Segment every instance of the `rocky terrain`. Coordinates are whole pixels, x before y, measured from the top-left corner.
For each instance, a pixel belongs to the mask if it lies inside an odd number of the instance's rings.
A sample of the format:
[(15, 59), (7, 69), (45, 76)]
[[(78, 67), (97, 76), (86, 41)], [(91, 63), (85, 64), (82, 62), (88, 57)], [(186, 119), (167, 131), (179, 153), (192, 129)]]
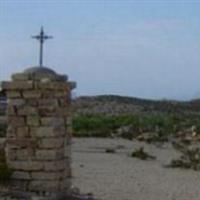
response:
[(111, 115), (134, 114), (140, 114), (145, 113), (143, 114), (152, 113), (178, 113), (182, 114), (189, 113), (199, 113), (200, 111), (200, 100), (196, 99), (197, 100), (185, 101), (160, 100), (153, 100), (143, 99), (131, 97), (126, 97), (114, 95), (102, 95), (100, 96), (86, 96), (76, 98), (73, 102), (73, 106), (76, 114), (88, 115), (92, 114), (92, 115), (96, 114)]

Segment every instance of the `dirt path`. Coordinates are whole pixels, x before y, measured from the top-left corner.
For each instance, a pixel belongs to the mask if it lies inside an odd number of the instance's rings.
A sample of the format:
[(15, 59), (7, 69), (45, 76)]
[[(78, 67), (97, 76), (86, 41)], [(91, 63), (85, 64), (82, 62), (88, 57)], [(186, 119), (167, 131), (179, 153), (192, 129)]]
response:
[[(154, 146), (136, 142), (120, 139), (100, 139), (91, 138), (87, 139), (74, 139), (72, 151), (73, 162), (72, 164), (74, 177), (73, 182), (74, 186), (79, 187), (82, 193), (92, 193), (94, 196), (103, 200), (181, 200), (200, 200), (200, 172), (196, 172), (191, 170), (167, 169), (163, 167), (163, 165), (169, 163), (172, 158), (176, 158), (178, 155), (169, 145), (164, 148), (158, 148)], [(146, 151), (157, 157), (157, 161), (142, 161), (135, 158), (131, 158), (129, 154), (134, 147), (144, 146)], [(105, 153), (105, 148), (117, 148), (117, 153), (113, 154)]]

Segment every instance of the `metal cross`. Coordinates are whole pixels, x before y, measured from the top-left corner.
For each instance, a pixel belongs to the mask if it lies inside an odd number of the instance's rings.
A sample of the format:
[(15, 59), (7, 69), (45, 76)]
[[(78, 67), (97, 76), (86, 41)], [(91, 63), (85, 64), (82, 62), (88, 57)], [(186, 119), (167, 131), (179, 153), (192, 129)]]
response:
[(43, 65), (43, 45), (44, 41), (48, 39), (52, 39), (54, 37), (46, 35), (45, 34), (42, 26), (41, 29), (41, 30), (39, 35), (33, 36), (32, 37), (33, 39), (37, 39), (40, 43), (40, 47), (39, 58), (39, 66), (42, 67)]

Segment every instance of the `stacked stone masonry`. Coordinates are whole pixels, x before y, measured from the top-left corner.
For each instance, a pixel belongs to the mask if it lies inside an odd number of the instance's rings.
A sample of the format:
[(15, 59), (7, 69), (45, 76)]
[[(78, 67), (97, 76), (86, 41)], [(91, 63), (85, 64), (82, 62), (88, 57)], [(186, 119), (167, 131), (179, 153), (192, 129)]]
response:
[(71, 173), (70, 162), (70, 140), (71, 136), (70, 129), (70, 110), (71, 90), (75, 87), (74, 83), (68, 82), (66, 76), (61, 76), (56, 74), (40, 73), (40, 71), (36, 73), (25, 73), (14, 74), (12, 77), (12, 81), (2, 83), (2, 88), (6, 91), (8, 100), (7, 112), (8, 124), (6, 147), (6, 155), (8, 166), (14, 170), (12, 177), (12, 187), (18, 190), (31, 192), (44, 195), (45, 196), (61, 196), (69, 190), (70, 186)]

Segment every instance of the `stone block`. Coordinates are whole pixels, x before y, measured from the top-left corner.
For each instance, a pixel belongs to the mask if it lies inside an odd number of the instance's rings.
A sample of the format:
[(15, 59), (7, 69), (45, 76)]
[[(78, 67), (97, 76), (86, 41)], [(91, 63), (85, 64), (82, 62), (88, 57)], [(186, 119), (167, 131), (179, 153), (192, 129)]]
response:
[(35, 155), (37, 160), (50, 161), (63, 159), (64, 157), (64, 149), (62, 148), (60, 149), (53, 149), (49, 150), (51, 149), (45, 150), (37, 150), (35, 151)]
[(32, 172), (31, 175), (32, 179), (37, 180), (50, 180), (54, 181), (55, 180), (59, 180), (63, 177), (64, 173), (58, 172)]
[(37, 107), (26, 105), (24, 105), (17, 108), (17, 114), (21, 116), (30, 115), (28, 116), (34, 115), (38, 115), (38, 112)]
[(45, 83), (47, 82), (41, 83), (42, 82), (37, 82), (36, 84), (35, 82), (35, 87), (36, 89), (49, 90), (57, 90), (55, 91), (64, 90), (69, 91), (69, 85), (65, 83), (59, 82), (49, 82)]
[(8, 124), (6, 136), (7, 138), (11, 138), (16, 137), (16, 131), (15, 127), (14, 127), (9, 124)]
[(6, 148), (6, 159), (9, 161), (15, 161), (17, 159), (16, 150), (17, 149)]
[(55, 115), (59, 116), (68, 117), (70, 114), (70, 108), (68, 107), (69, 108), (66, 107), (62, 108), (64, 107), (59, 107), (55, 109), (54, 114)]
[(65, 98), (67, 98), (69, 94), (69, 90), (68, 92), (66, 91), (55, 91), (54, 93), (54, 97)]
[(28, 74), (22, 73), (17, 73), (12, 75), (12, 80), (17, 81), (26, 81), (30, 79), (28, 78), (30, 78)]
[(8, 99), (9, 98), (21, 98), (21, 93), (19, 91), (11, 90), (12, 91), (7, 91), (6, 95)]
[(11, 82), (2, 82), (2, 88), (6, 90), (23, 90), (32, 89), (33, 87), (33, 81), (15, 81)]
[(63, 171), (66, 167), (67, 165), (68, 167), (67, 162), (65, 159), (61, 159), (63, 160), (53, 161), (48, 161), (44, 162), (44, 171)]
[(50, 117), (48, 116), (55, 116), (56, 107), (54, 106), (49, 105), (47, 106), (40, 106), (38, 109), (39, 115), (44, 117), (46, 116)]
[(62, 138), (44, 138), (40, 139), (40, 141), (38, 143), (38, 147), (44, 149), (60, 148), (64, 146), (64, 138), (60, 137)]
[(12, 161), (8, 160), (7, 162), (9, 167), (15, 170), (24, 171), (42, 171), (44, 168), (44, 164), (42, 162), (36, 161), (26, 160), (28, 161)]
[(21, 106), (25, 104), (25, 100), (21, 98), (16, 98), (18, 99), (8, 99), (8, 105), (11, 106), (18, 106), (16, 107)]
[(50, 99), (39, 99), (38, 102), (39, 106), (47, 106), (48, 105), (56, 107), (59, 106), (58, 100), (56, 99), (48, 98)]
[(35, 90), (26, 90), (28, 91), (23, 91), (23, 93), (22, 93), (24, 98), (29, 99), (36, 98), (36, 99), (40, 98), (42, 94), (41, 95), (41, 91)]
[(36, 139), (28, 138), (8, 138), (6, 141), (8, 146), (13, 148), (15, 147), (16, 148), (35, 148), (37, 144), (37, 140)]
[(42, 126), (44, 127), (30, 128), (30, 133), (32, 137), (41, 138), (59, 137), (61, 137), (65, 136), (66, 132), (64, 127), (58, 127)]
[(71, 179), (68, 178), (61, 181), (61, 187), (60, 188), (61, 190), (66, 192), (70, 190), (71, 186), (72, 182), (71, 184)]
[(25, 161), (31, 159), (32, 155), (33, 155), (31, 149), (27, 148), (23, 148), (25, 149), (20, 149), (16, 150), (16, 159), (20, 161)]
[(47, 191), (51, 192), (58, 191), (60, 188), (60, 181), (54, 181), (56, 180), (52, 181), (36, 180), (32, 181), (31, 181), (29, 186), (29, 190), (32, 191)]
[(8, 124), (12, 125), (12, 127), (17, 127), (24, 126), (25, 125), (25, 121), (24, 117), (10, 116), (8, 116)]
[(62, 107), (69, 107), (70, 105), (70, 99), (64, 98), (66, 99), (59, 99), (59, 105)]
[(29, 128), (26, 126), (22, 127), (18, 127), (16, 131), (16, 134), (17, 138), (28, 138), (30, 136), (29, 132)]
[(41, 120), (41, 125), (46, 126), (52, 126), (56, 127), (60, 126), (64, 126), (65, 123), (64, 118), (60, 117), (42, 117)]
[(36, 115), (30, 116), (31, 115), (27, 116), (27, 125), (32, 126), (39, 126), (40, 124), (40, 117)]
[(50, 98), (54, 98), (54, 92), (53, 92), (50, 90), (42, 90), (42, 98), (46, 99)]
[(31, 178), (30, 173), (21, 171), (14, 171), (11, 178), (13, 179), (17, 179), (20, 180), (18, 179), (25, 180), (30, 180)]
[(14, 115), (12, 116), (16, 115), (16, 111), (15, 106), (9, 105), (7, 107), (7, 115)]
[(26, 105), (31, 106), (38, 106), (38, 104), (37, 99), (26, 99)]

